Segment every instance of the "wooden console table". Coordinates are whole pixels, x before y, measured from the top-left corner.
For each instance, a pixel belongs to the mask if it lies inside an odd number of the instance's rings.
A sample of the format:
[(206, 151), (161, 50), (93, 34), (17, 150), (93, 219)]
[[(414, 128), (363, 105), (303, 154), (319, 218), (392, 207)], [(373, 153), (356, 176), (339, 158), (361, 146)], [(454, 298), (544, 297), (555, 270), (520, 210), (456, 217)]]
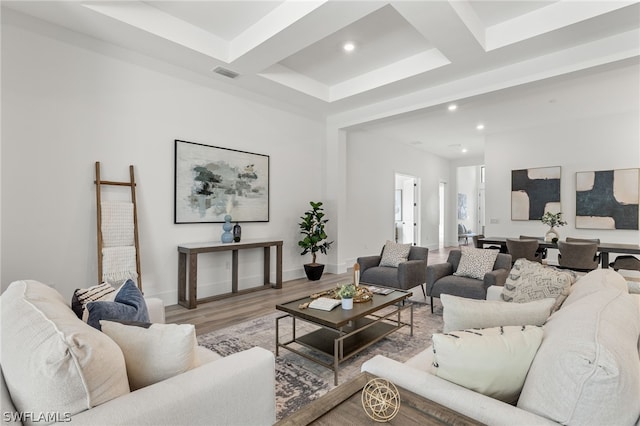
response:
[[(195, 308), (198, 302), (205, 302), (222, 299), (236, 295), (269, 288), (282, 288), (282, 240), (247, 240), (237, 243), (228, 243), (214, 242), (182, 244), (178, 246), (179, 257), (178, 262), (178, 303), (189, 309)], [(201, 253), (221, 252), (222, 251), (232, 251), (232, 287), (230, 292), (201, 299), (197, 299), (197, 256)], [(239, 291), (238, 286), (238, 249), (264, 248), (264, 278), (263, 285)], [(276, 281), (273, 286), (270, 282), (270, 255), (271, 247), (276, 247)], [(187, 286), (187, 267), (188, 269), (188, 289)]]

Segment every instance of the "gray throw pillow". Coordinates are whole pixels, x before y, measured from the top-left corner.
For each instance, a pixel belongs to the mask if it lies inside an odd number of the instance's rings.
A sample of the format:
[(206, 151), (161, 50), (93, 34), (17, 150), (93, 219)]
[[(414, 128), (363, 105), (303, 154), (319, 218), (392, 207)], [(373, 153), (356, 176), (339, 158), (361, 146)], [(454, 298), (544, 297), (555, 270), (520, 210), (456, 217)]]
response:
[(395, 243), (391, 241), (387, 241), (384, 247), (381, 260), (379, 266), (396, 267), (402, 262), (407, 261), (409, 253), (411, 246), (410, 244), (401, 244)]
[(146, 304), (143, 295), (132, 280), (128, 280), (119, 290), (113, 302), (99, 301), (89, 302), (86, 306), (89, 313), (87, 323), (97, 329), (101, 331), (100, 320), (108, 320), (115, 321), (122, 320), (129, 321), (148, 322), (150, 321)]
[(457, 269), (452, 275), (467, 277), (482, 280), (485, 274), (492, 271), (499, 251), (490, 249), (481, 249), (462, 246), (461, 249), (461, 258)]

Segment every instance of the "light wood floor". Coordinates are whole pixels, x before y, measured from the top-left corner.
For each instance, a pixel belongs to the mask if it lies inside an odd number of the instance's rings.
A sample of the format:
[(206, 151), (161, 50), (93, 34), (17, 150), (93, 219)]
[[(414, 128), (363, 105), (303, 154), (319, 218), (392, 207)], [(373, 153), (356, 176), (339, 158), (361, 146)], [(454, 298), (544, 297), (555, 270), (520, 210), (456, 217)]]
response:
[[(348, 281), (351, 277), (351, 272), (343, 274), (329, 274), (325, 273), (319, 281), (309, 281), (305, 278), (284, 282), (282, 289), (270, 289), (248, 293), (225, 299), (200, 304), (194, 309), (188, 309), (178, 305), (166, 306), (166, 323), (194, 324), (198, 335), (203, 334), (272, 313), (276, 304), (305, 297), (312, 293), (329, 289), (334, 287), (340, 282)], [(428, 264), (445, 262), (451, 248), (445, 248), (438, 250), (429, 250)], [(425, 299), (419, 286), (413, 289), (414, 298)]]

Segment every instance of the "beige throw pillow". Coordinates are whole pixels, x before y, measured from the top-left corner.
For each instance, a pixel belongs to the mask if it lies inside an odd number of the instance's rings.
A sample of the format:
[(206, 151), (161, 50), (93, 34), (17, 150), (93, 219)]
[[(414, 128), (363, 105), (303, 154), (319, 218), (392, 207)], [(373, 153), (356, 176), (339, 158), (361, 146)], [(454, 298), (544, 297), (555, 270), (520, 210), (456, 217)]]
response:
[(531, 364), (542, 340), (543, 332), (541, 327), (533, 326), (506, 326), (492, 328), (457, 331), (445, 334), (434, 334), (432, 340), (434, 355), (435, 374), (439, 377), (474, 391), (508, 403), (516, 403)]
[(194, 326), (190, 324), (151, 324), (148, 328), (131, 325), (126, 325), (116, 322), (101, 320), (102, 331), (119, 345), (124, 355), (129, 383), (132, 391), (169, 378), (189, 370), (198, 364), (196, 351), (197, 343)]
[(463, 246), (461, 249), (461, 258), (457, 269), (452, 275), (478, 279), (483, 280), (485, 274), (492, 271), (499, 251), (497, 250), (472, 248)]
[[(2, 295), (2, 368), (11, 397), (17, 410), (23, 413), (67, 413), (73, 415), (128, 393), (129, 389), (124, 358), (120, 348), (107, 336), (78, 319), (62, 296), (56, 290), (36, 281), (26, 280), (13, 282)], [(27, 420), (24, 424), (32, 424)]]
[(557, 310), (569, 293), (570, 287), (576, 280), (576, 273), (566, 270), (560, 270), (521, 258), (515, 262), (506, 280), (501, 297), (504, 301), (522, 303), (548, 298), (552, 298), (556, 299), (556, 305), (553, 310)]
[(525, 303), (508, 303), (501, 301), (477, 300), (445, 294), (440, 296), (443, 307), (444, 332), (474, 328), (484, 328), (502, 326), (543, 325), (551, 313), (552, 308), (555, 302), (554, 298), (543, 299)]
[(381, 260), (379, 266), (396, 267), (402, 262), (407, 261), (409, 253), (411, 246), (410, 244), (398, 244), (391, 241), (387, 241), (384, 247)]

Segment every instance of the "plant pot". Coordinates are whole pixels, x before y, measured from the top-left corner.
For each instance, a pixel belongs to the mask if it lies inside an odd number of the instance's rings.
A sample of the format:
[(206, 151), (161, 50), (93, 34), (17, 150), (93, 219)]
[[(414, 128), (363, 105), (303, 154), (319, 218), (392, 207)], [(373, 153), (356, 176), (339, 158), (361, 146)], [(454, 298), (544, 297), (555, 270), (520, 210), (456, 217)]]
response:
[(305, 264), (304, 267), (305, 272), (308, 279), (312, 281), (316, 281), (320, 279), (323, 273), (324, 268), (325, 264), (312, 263), (310, 264)]
[(350, 310), (353, 309), (353, 298), (343, 298), (341, 301), (342, 305), (342, 309), (346, 310)]

